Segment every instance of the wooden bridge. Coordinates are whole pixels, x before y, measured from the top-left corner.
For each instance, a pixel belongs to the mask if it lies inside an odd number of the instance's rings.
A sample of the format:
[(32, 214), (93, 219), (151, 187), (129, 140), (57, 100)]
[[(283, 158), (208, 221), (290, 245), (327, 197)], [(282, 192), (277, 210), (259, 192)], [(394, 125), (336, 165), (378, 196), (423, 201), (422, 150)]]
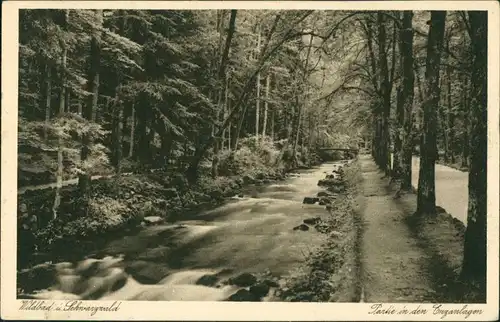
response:
[(359, 153), (359, 149), (353, 148), (343, 148), (327, 147), (326, 147), (318, 149), (321, 151), (334, 151), (347, 152), (351, 152), (357, 154)]
[(319, 151), (328, 152), (326, 151), (337, 152), (343, 152), (344, 158), (350, 158), (354, 157), (355, 158), (357, 157), (359, 153), (359, 149), (351, 148), (347, 148), (327, 147), (322, 147), (324, 148), (320, 148)]
[(337, 148), (328, 147), (324, 147), (319, 149), (319, 150), (326, 151), (341, 151), (348, 152), (346, 151), (353, 152), (358, 152), (359, 150), (360, 149), (352, 148)]

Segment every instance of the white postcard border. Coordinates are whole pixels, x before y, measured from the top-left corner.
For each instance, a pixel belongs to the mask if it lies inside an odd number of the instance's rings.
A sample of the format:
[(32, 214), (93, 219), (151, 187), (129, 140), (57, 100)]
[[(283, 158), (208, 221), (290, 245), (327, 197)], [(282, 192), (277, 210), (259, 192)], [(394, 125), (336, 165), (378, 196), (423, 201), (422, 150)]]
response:
[[(306, 321), (334, 320), (351, 321), (375, 321), (460, 320), (481, 321), (498, 319), (499, 279), (498, 257), (499, 251), (499, 160), (499, 63), (500, 59), (499, 50), (500, 31), (499, 18), (499, 4), (495, 1), (364, 1), (342, 2), (324, 1), (318, 2), (274, 1), (105, 1), (10, 1), (2, 3), (2, 99), (1, 165), (2, 169), (1, 196), (2, 200), (1, 209), (1, 319), (106, 320), (204, 320), (233, 321), (240, 320), (273, 321), (295, 320)], [(373, 303), (285, 303), (279, 302), (263, 303), (207, 302), (159, 302), (121, 301), (117, 311), (91, 313), (87, 311), (63, 311), (67, 301), (47, 301), (47, 305), (54, 302), (54, 309), (50, 311), (21, 311), (22, 300), (16, 300), (16, 245), (17, 163), (17, 99), (18, 77), (18, 12), (19, 8), (73, 8), (88, 9), (92, 8), (165, 9), (218, 9), (227, 8), (247, 9), (392, 10), (489, 10), (488, 63), (488, 218), (487, 234), (488, 262), (487, 304), (443, 304), (440, 309), (461, 309), (462, 314), (435, 314), (435, 304), (399, 304), (382, 303), (382, 308), (389, 310), (393, 307), (396, 313), (377, 315), (368, 313), (373, 311)], [(417, 308), (429, 310), (427, 314), (397, 314), (405, 305), (410, 311)], [(103, 301), (83, 301), (85, 306), (100, 306), (113, 304)], [(466, 318), (465, 310), (482, 310), (482, 314), (472, 314)]]

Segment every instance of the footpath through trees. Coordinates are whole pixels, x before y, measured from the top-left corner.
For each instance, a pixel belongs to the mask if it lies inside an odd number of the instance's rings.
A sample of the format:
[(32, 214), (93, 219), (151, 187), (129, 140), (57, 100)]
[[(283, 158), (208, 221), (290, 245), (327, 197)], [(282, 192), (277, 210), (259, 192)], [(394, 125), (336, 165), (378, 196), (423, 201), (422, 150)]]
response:
[(442, 213), (437, 217), (422, 217), (415, 214), (417, 195), (409, 193), (395, 199), (396, 186), (389, 184), (383, 173), (369, 156), (363, 154), (360, 159), (363, 182), (360, 192), (363, 196), (363, 209), (361, 218), (364, 222), (361, 249), (362, 283), (364, 287), (364, 301), (373, 303), (378, 302), (435, 302), (462, 301), (466, 300), (471, 302), (484, 301), (478, 290), (466, 285), (459, 281), (465, 227), (450, 215)]
[(366, 155), (361, 157), (361, 167), (363, 178), (363, 187), (364, 207), (363, 218), (365, 222), (365, 228), (362, 245), (362, 263), (364, 271), (363, 280), (366, 302), (411, 302), (425, 301), (433, 292), (432, 285), (425, 269), (419, 262), (428, 260), (429, 256), (418, 245), (404, 221), (404, 214), (393, 198), (393, 194), (388, 187), (386, 180), (381, 179), (382, 175), (375, 163)]

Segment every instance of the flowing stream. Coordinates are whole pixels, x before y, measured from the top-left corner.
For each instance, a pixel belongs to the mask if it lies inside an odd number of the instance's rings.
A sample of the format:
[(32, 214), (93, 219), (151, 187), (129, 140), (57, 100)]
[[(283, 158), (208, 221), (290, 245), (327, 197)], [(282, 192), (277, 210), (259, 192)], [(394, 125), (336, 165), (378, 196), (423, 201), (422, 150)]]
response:
[(320, 246), (326, 237), (312, 229), (306, 231), (292, 230), (308, 218), (330, 216), (324, 206), (302, 204), (304, 197), (315, 197), (318, 192), (324, 190), (316, 184), (335, 168), (339, 163), (326, 163), (318, 167), (308, 170), (302, 170), (290, 175), (283, 182), (248, 187), (242, 197), (234, 197), (218, 208), (196, 214), (173, 224), (163, 224), (144, 228), (137, 233), (114, 240), (101, 249), (80, 262), (44, 264), (32, 278), (46, 284), (41, 291), (30, 293), (29, 298), (127, 300), (181, 300), (210, 301), (225, 300), (243, 287), (227, 281), (244, 273), (273, 286), (262, 300), (272, 300), (274, 288), (303, 264), (309, 254), (315, 247)]

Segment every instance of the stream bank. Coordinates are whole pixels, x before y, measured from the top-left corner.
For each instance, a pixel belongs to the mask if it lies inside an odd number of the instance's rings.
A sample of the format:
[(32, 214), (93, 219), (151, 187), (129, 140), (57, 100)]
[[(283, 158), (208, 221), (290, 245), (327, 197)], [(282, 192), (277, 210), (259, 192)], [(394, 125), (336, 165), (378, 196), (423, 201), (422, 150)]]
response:
[[(210, 174), (210, 161), (200, 167), (200, 179), (196, 184), (190, 185), (181, 171), (160, 169), (136, 174), (130, 173), (112, 177), (102, 177), (92, 181), (91, 189), (87, 201), (82, 198), (76, 184), (63, 186), (61, 190), (61, 200), (57, 218), (53, 219), (52, 206), (56, 188), (43, 186), (35, 187), (18, 195), (18, 252), (17, 263), (18, 269), (24, 268), (48, 261), (56, 261), (77, 260), (94, 249), (102, 247), (111, 240), (136, 233), (146, 226), (188, 219), (205, 210), (216, 208), (232, 197), (240, 195), (248, 187), (256, 187), (284, 180), (292, 170), (287, 166), (291, 161), (286, 159), (278, 160), (280, 151), (274, 143), (268, 140), (256, 142), (253, 138), (245, 138), (237, 150), (221, 152), (219, 176), (214, 179)], [(307, 168), (320, 164), (323, 158), (336, 157), (332, 155), (319, 156), (313, 152), (300, 155), (300, 168)], [(69, 248), (77, 251), (68, 252)]]
[[(324, 245), (329, 245), (334, 235), (343, 242), (354, 238), (340, 238), (339, 229), (329, 230), (330, 216), (343, 210), (340, 201), (345, 199), (342, 193), (335, 192), (339, 187), (330, 192), (317, 183), (334, 170), (336, 164), (325, 164), (309, 170), (301, 170), (289, 175), (285, 181), (253, 186), (243, 189), (243, 197), (234, 197), (214, 209), (187, 216), (175, 223), (164, 222), (145, 227), (139, 231), (113, 240), (97, 251), (87, 253), (86, 260), (46, 263), (21, 273), (18, 278), (23, 297), (48, 298), (174, 300), (200, 300), (263, 301), (275, 299), (286, 291), (279, 292), (291, 285), (288, 281), (295, 280), (296, 268), (308, 262), (314, 262), (327, 253)], [(323, 262), (333, 261), (336, 269), (326, 269), (329, 265), (316, 269), (318, 282), (322, 274), (340, 275), (332, 280), (343, 281), (345, 274), (355, 274), (355, 255), (343, 257), (345, 243), (339, 243), (337, 261), (326, 257)], [(310, 204), (304, 200), (320, 194), (333, 195), (335, 200), (331, 205), (326, 205), (326, 199)], [(306, 254), (308, 249), (314, 250), (323, 249), (320, 255)], [(318, 217), (322, 218), (322, 224), (310, 220)], [(307, 224), (308, 230), (294, 229)], [(337, 220), (343, 221), (341, 215)]]

